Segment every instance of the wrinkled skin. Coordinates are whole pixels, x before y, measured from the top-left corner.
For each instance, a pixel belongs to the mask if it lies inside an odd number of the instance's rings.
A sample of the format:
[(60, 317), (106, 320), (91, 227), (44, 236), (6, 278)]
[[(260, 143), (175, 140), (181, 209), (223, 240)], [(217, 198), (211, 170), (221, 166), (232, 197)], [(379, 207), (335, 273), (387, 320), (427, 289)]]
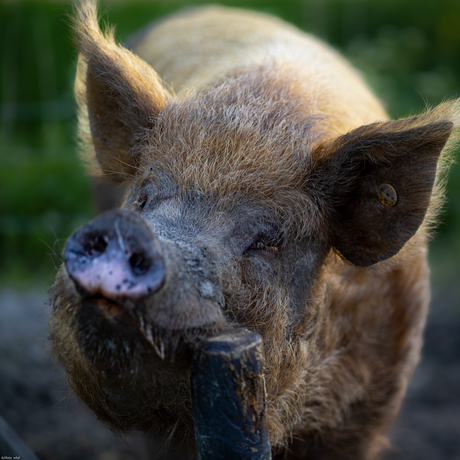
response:
[[(175, 17), (142, 34), (132, 42), (133, 50), (147, 61), (119, 46), (99, 31), (93, 4), (81, 2), (75, 22), (80, 53), (76, 87), (81, 133), (91, 174), (129, 188), (121, 210), (105, 213), (75, 232), (65, 248), (65, 262), (49, 295), (53, 309), (50, 325), (53, 354), (61, 362), (78, 397), (115, 431), (144, 430), (153, 444), (153, 458), (195, 458), (189, 378), (191, 357), (201, 339), (244, 327), (263, 335), (268, 429), (275, 459), (374, 459), (385, 443), (383, 434), (396, 416), (409, 379), (418, 359), (429, 294), (426, 248), (427, 230), (441, 204), (442, 188), (438, 178), (449, 143), (457, 138), (458, 102), (446, 103), (418, 117), (391, 121), (353, 69), (325, 45), (277, 20), (247, 12), (214, 7)], [(383, 184), (390, 184), (398, 198), (391, 207), (379, 195)], [(171, 95), (149, 63), (179, 92)]]

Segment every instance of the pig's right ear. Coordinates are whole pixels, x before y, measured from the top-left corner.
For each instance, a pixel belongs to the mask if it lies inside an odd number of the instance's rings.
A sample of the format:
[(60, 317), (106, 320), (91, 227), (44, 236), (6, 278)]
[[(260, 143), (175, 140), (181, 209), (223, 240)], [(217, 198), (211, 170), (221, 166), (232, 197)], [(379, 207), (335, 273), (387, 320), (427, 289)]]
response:
[(346, 259), (356, 265), (365, 267), (394, 256), (417, 231), (422, 224), (428, 211), (433, 214), (439, 206), (440, 189), (436, 187), (436, 180), (439, 175), (438, 160), (456, 124), (457, 105), (446, 103), (422, 116), (406, 119), (366, 125), (336, 139), (324, 150), (327, 167), (322, 174), (324, 182), (322, 188), (333, 208), (332, 231), (332, 244)]
[(94, 2), (82, 0), (78, 3), (74, 25), (78, 38), (79, 56), (75, 89), (76, 98), (79, 108), (79, 126), (80, 136), (83, 142), (83, 155), (88, 165), (90, 174), (102, 177), (112, 182), (121, 182), (134, 174), (136, 162), (137, 149), (147, 130), (152, 127), (159, 112), (167, 105), (169, 97), (158, 76), (151, 67), (137, 56), (114, 42), (113, 33), (103, 34), (99, 28)]

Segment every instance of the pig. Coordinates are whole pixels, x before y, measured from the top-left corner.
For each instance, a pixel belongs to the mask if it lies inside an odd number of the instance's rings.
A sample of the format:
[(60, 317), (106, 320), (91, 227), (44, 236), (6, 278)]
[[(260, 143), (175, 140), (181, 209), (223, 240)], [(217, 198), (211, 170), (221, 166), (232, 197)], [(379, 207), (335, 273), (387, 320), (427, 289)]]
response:
[(178, 13), (139, 32), (125, 47), (115, 42), (113, 31), (101, 32), (94, 2), (77, 2), (74, 22), (79, 52), (75, 92), (79, 110), (79, 128), (83, 158), (92, 177), (128, 188), (120, 209), (105, 212), (75, 232), (66, 244), (63, 264), (50, 291), (52, 354), (62, 365), (78, 398), (115, 432), (142, 431), (154, 443), (153, 458), (196, 458), (190, 387), (191, 354), (204, 339), (245, 328), (262, 335), (265, 353), (266, 419), (274, 459), (375, 459), (387, 444), (385, 433), (396, 418), (410, 377), (419, 358), (423, 329), (430, 296), (427, 240), (442, 205), (444, 176), (458, 135), (459, 102), (450, 100), (420, 115), (392, 121), (357, 71), (332, 48), (278, 19), (250, 11), (211, 6)]

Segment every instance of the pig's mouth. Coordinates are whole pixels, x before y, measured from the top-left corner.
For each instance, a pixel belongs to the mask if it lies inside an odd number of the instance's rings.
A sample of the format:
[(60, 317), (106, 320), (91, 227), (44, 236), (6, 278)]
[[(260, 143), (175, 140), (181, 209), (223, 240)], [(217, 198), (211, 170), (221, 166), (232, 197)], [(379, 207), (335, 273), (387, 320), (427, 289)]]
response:
[(97, 306), (105, 317), (105, 318), (109, 320), (113, 320), (127, 315), (121, 305), (101, 295), (95, 295), (92, 300)]
[(89, 295), (83, 296), (80, 302), (81, 308), (86, 309), (88, 306), (93, 308), (96, 314), (100, 314), (106, 320), (114, 324), (119, 323), (123, 323), (127, 324), (132, 323), (135, 325), (134, 317), (128, 313), (126, 309), (121, 302), (114, 301), (100, 294), (96, 294), (94, 295)]
[(74, 323), (77, 329), (77, 334), (79, 345), (91, 364), (101, 370), (108, 371), (116, 362), (118, 367), (125, 368), (132, 367), (132, 363), (148, 360), (170, 367), (179, 366), (189, 363), (193, 352), (202, 340), (212, 335), (215, 331), (213, 325), (177, 330), (172, 330), (159, 327), (148, 316), (146, 306), (141, 303), (133, 305), (128, 301), (128, 305), (122, 301), (111, 300), (100, 294), (82, 297), (75, 314)]

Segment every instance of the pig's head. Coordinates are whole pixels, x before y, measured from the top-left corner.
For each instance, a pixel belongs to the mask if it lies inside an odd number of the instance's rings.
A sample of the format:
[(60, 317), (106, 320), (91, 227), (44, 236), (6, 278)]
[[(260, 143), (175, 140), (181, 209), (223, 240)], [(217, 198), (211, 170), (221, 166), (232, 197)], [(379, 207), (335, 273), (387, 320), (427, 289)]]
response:
[[(79, 398), (115, 430), (138, 429), (171, 436), (193, 435), (189, 386), (190, 354), (202, 338), (241, 326), (262, 334), (265, 346), (268, 418), (272, 441), (278, 442), (300, 416), (299, 408), (324, 382), (318, 381), (318, 368), (334, 350), (322, 348), (328, 315), (326, 298), (331, 277), (338, 266), (365, 267), (393, 258), (410, 240), (415, 242), (433, 195), (438, 158), (452, 130), (451, 106), (447, 104), (423, 116), (362, 126), (342, 136), (337, 133), (338, 122), (331, 113), (323, 113), (308, 85), (296, 78), (293, 70), (271, 66), (242, 69), (197, 92), (178, 97), (169, 93), (150, 66), (100, 32), (92, 9), (82, 9), (77, 25), (80, 49), (76, 93), (80, 108), (81, 129), (92, 173), (112, 182), (126, 182), (131, 188), (122, 208), (101, 215), (71, 235), (65, 250), (65, 260), (51, 293), (53, 314), (50, 327), (54, 353), (63, 365)], [(383, 197), (388, 183), (397, 191), (397, 206), (393, 206), (394, 196)]]

